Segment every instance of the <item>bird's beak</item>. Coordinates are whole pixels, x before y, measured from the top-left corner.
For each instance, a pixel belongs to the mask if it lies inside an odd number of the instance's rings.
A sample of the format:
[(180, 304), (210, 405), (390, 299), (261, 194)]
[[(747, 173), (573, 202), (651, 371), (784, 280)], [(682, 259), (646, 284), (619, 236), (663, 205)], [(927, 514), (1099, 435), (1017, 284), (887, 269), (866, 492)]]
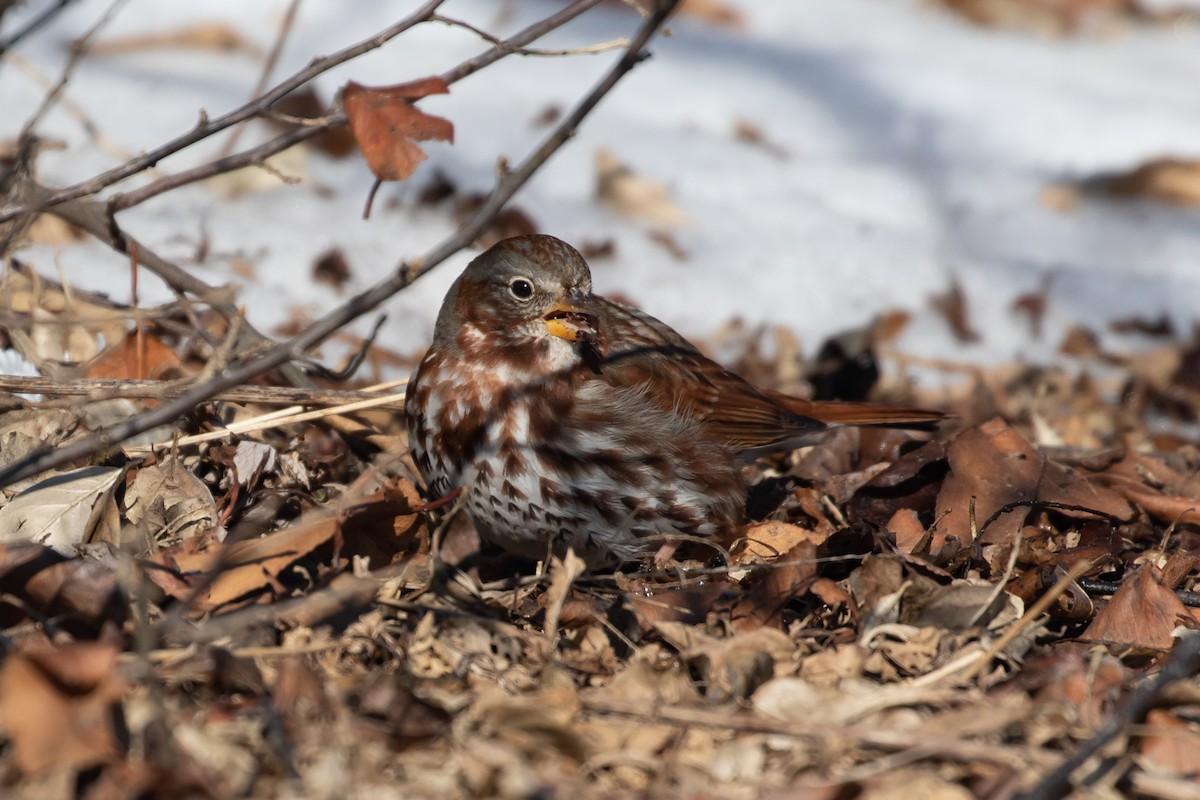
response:
[(597, 321), (596, 317), (579, 306), (560, 301), (545, 315), (544, 319), (548, 333), (553, 336), (574, 342), (593, 342), (597, 334)]

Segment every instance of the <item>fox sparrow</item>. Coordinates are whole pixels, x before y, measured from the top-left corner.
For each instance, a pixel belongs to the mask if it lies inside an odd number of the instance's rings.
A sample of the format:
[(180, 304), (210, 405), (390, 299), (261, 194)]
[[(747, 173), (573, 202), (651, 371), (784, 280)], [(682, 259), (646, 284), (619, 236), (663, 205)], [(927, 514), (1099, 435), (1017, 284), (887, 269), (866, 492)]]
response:
[(538, 559), (570, 547), (592, 565), (617, 562), (670, 543), (680, 535), (705, 537), (735, 531), (743, 513), (747, 490), (739, 467), (755, 455), (810, 444), (814, 435), (840, 425), (928, 426), (942, 417), (938, 412), (850, 403), (816, 403), (758, 388), (709, 359), (666, 324), (632, 307), (592, 294), (590, 270), (576, 249), (551, 236), (532, 235), (506, 239), (473, 260), (449, 290), (439, 313), (432, 345), (409, 383), (405, 410), (414, 458), (433, 498), (466, 490), (465, 506), (481, 536), (517, 553)]

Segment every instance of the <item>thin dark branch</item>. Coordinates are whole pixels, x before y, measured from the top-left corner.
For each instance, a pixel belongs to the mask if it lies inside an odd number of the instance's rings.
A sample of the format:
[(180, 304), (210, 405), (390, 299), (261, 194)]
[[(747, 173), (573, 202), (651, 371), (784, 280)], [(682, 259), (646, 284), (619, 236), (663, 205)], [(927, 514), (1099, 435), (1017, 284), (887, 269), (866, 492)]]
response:
[(1191, 632), (1178, 640), (1170, 655), (1157, 674), (1137, 687), (1105, 721), (1093, 735), (1056, 768), (1044, 776), (1033, 788), (1017, 796), (1017, 800), (1056, 800), (1067, 796), (1072, 790), (1071, 775), (1121, 732), (1126, 726), (1143, 718), (1158, 696), (1169, 683), (1192, 677), (1200, 668), (1200, 633)]
[[(264, 62), (260, 76), (251, 94), (251, 102), (255, 101), (265, 91), (291, 32), (299, 9), (300, 0), (290, 0), (288, 8), (281, 23), (273, 45)], [(246, 128), (240, 127), (234, 129), (228, 139), (222, 146), (220, 152), (222, 157), (231, 154), (236, 148), (239, 139)]]
[(555, 129), (537, 150), (501, 180), (491, 195), (459, 231), (417, 261), (402, 263), (392, 276), (350, 299), (311, 325), (299, 335), (274, 347), (249, 361), (222, 371), (205, 383), (195, 387), (177, 399), (85, 438), (56, 449), (44, 448), (0, 471), (0, 487), (93, 454), (159, 425), (170, 423), (199, 403), (267, 371), (298, 358), (348, 322), (375, 308), (449, 257), (475, 240), (500, 209), (546, 160), (573, 135), (578, 126), (612, 88), (645, 57), (644, 48), (680, 0), (664, 0), (641, 26), (631, 46), (599, 83)]
[[(19, 159), (14, 168), (14, 185), (18, 187), (17, 197), (24, 200), (29, 196), (20, 191), (34, 173), (33, 163), (37, 150), (36, 128), (48, 111), (54, 107), (78, 65), (89, 52), (92, 40), (112, 19), (126, 0), (114, 0), (108, 8), (77, 42), (72, 49), (56, 83), (50, 87), (39, 106), (23, 125), (17, 137), (17, 152), (29, 158)], [(0, 242), (0, 254), (8, 253), (13, 242), (26, 231), (33, 220), (33, 214), (27, 214), (14, 224), (1, 226), (5, 229)]]
[(169, 175), (130, 192), (113, 195), (107, 203), (108, 214), (113, 214), (137, 205), (159, 195), (185, 185), (239, 169), (260, 164), (268, 157), (321, 134), (331, 128), (346, 122), (345, 113), (340, 111), (331, 117), (327, 125), (301, 127), (241, 153), (208, 162), (191, 169)]
[(517, 51), (524, 46), (568, 22), (604, 0), (579, 0), (573, 4), (527, 28), (510, 38), (452, 69), (441, 76), (448, 84), (452, 84)]
[[(258, 164), (270, 156), (347, 123), (346, 114), (339, 109), (333, 112), (321, 124), (304, 126), (241, 153), (232, 155), (162, 178), (130, 192), (115, 195), (108, 201), (111, 214), (130, 208), (178, 187), (238, 169)], [(466, 78), (498, 60), (517, 51), (524, 45), (565, 24), (596, 5), (603, 0), (578, 0), (566, 8), (524, 29), (498, 45), (441, 75), (448, 85)], [(264, 106), (263, 115), (269, 115), (269, 110)]]
[(32, 135), (37, 125), (49, 110), (53, 108), (79, 63), (85, 58), (90, 51), (92, 40), (114, 17), (127, 0), (113, 0), (109, 7), (101, 16), (72, 47), (66, 63), (57, 82), (47, 93), (39, 107), (24, 124), (18, 136), (18, 142), (22, 142)]
[(75, 0), (58, 0), (29, 21), (24, 26), (0, 41), (0, 56), (49, 22)]
[(146, 153), (83, 182), (55, 191), (39, 205), (26, 202), (0, 210), (0, 224), (20, 215), (43, 210), (49, 206), (86, 196), (156, 165), (162, 159), (213, 134), (258, 115), (260, 111), (319, 75), (336, 66), (377, 48), (414, 26), (429, 19), (445, 0), (430, 0), (411, 15), (370, 38), (328, 56), (316, 59), (303, 69), (281, 82), (264, 94), (226, 114), (211, 120), (202, 113), (197, 125), (191, 130)]

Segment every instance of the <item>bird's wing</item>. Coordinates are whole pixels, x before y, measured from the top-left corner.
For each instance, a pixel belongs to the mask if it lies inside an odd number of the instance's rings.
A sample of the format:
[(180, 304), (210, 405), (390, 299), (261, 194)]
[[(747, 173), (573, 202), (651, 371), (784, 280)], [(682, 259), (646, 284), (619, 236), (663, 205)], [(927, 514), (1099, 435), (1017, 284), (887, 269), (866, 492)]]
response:
[(606, 337), (600, 344), (599, 372), (592, 379), (604, 381), (617, 388), (642, 387), (657, 407), (668, 413), (697, 420), (706, 439), (727, 445), (736, 450), (759, 450), (777, 446), (782, 447), (829, 428), (830, 424), (811, 416), (793, 412), (737, 375), (701, 354), (692, 344), (664, 323), (634, 308), (596, 297), (601, 313), (600, 328)]
[(918, 408), (885, 406), (866, 402), (820, 401), (805, 400), (768, 389), (759, 389), (762, 393), (789, 413), (814, 419), (830, 425), (842, 425), (876, 427), (893, 427), (918, 430), (930, 430), (947, 417), (943, 412)]
[(618, 388), (643, 387), (656, 406), (667, 412), (698, 420), (707, 439), (744, 451), (760, 451), (805, 445), (818, 433), (842, 425), (929, 429), (944, 418), (942, 412), (850, 402), (814, 402), (759, 388), (700, 353), (690, 342), (661, 321), (627, 305), (596, 297), (601, 314), (600, 327), (606, 337), (600, 344), (599, 374), (593, 376)]

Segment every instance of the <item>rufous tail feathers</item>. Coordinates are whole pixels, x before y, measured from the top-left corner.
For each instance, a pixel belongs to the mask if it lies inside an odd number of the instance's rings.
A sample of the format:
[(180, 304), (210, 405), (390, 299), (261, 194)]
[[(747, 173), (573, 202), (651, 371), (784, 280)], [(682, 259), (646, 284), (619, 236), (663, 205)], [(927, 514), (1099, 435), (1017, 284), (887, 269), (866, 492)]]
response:
[(863, 402), (819, 401), (805, 400), (770, 390), (762, 390), (773, 400), (790, 413), (811, 418), (832, 425), (889, 427), (924, 430), (931, 429), (948, 417), (944, 412), (919, 408), (886, 406)]

